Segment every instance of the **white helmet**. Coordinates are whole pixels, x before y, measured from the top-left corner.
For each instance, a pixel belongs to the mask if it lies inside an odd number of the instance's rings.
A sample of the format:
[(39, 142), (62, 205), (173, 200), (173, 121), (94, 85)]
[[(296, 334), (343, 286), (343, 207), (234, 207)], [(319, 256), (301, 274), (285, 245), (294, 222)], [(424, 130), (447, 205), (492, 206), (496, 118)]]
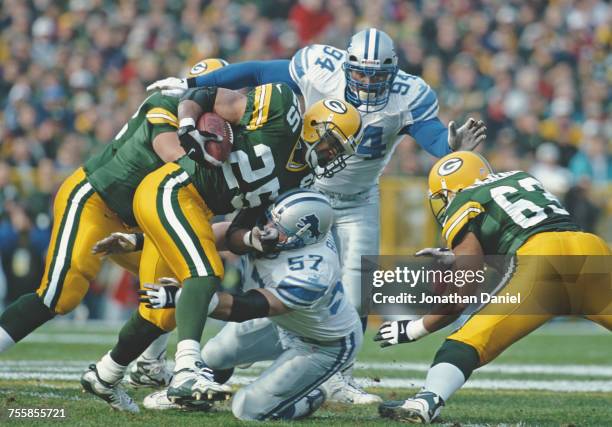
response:
[[(384, 32), (373, 28), (369, 28), (355, 34), (351, 37), (347, 51), (347, 59), (343, 66), (347, 83), (345, 96), (347, 100), (364, 112), (377, 111), (385, 107), (388, 101), (392, 84), (398, 70), (398, 60), (392, 39)], [(352, 76), (353, 71), (369, 78), (369, 82), (362, 82)]]
[(288, 237), (286, 241), (277, 244), (277, 250), (287, 250), (299, 248), (322, 241), (330, 230), (333, 222), (333, 210), (327, 197), (316, 191), (305, 189), (294, 189), (279, 195), (271, 206), (267, 208), (266, 215), (269, 224)]

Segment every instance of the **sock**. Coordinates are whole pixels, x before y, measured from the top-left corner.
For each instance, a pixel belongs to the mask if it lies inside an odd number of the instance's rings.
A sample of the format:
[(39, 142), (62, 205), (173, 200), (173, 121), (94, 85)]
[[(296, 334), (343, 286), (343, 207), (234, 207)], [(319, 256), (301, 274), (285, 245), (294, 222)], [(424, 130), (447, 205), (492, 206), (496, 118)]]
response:
[(362, 329), (362, 331), (364, 334), (367, 328), (368, 320), (368, 316), (363, 316), (365, 317), (361, 317)]
[(160, 336), (147, 347), (144, 351), (138, 358), (138, 360), (155, 360), (160, 359), (165, 356), (166, 350), (168, 344), (170, 333), (165, 333)]
[(446, 401), (464, 384), (466, 380), (461, 370), (456, 366), (449, 363), (440, 363), (431, 367), (428, 372), (425, 383), (424, 390), (432, 392), (436, 394)]
[(177, 350), (175, 356), (176, 363), (174, 371), (177, 372), (183, 369), (197, 369), (196, 362), (201, 362), (200, 345), (199, 341), (191, 340), (182, 340), (177, 343)]
[(119, 334), (118, 342), (113, 348), (110, 353), (112, 359), (122, 366), (126, 366), (137, 358), (153, 341), (167, 332), (141, 317), (139, 313), (135, 312), (122, 328)]
[(193, 340), (198, 342), (198, 349), (207, 316), (208, 307), (213, 296), (219, 285), (219, 279), (216, 277), (200, 277), (184, 280), (181, 297), (177, 302), (175, 315), (178, 333), (178, 338), (179, 342), (185, 340)]
[(4, 329), (0, 327), (0, 353), (8, 349), (13, 346), (15, 342), (11, 337)]
[(15, 343), (18, 342), (37, 328), (55, 316), (55, 314), (46, 306), (37, 294), (31, 293), (22, 296), (7, 307), (0, 317), (0, 326), (11, 338)]
[(109, 351), (97, 363), (96, 366), (99, 378), (108, 383), (114, 384), (120, 381), (124, 376), (127, 365), (121, 365), (115, 362), (112, 358)]

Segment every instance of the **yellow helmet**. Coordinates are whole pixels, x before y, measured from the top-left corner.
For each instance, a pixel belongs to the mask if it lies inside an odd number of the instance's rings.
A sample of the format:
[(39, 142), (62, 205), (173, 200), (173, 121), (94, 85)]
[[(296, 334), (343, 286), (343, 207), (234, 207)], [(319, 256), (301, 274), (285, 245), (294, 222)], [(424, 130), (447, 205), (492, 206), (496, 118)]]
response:
[(441, 158), (435, 163), (430, 172), (428, 180), (429, 190), (429, 201), (433, 213), (439, 223), (450, 203), (456, 194), (462, 190), (472, 185), (478, 180), (483, 180), (493, 171), (486, 159), (480, 155), (471, 151), (457, 151), (449, 154)]
[[(305, 160), (318, 177), (330, 177), (346, 167), (345, 159), (354, 154), (363, 136), (361, 116), (357, 109), (345, 101), (338, 99), (326, 99), (317, 102), (307, 109), (303, 118), (303, 125), (301, 137), (306, 146)], [(323, 168), (322, 172), (316, 172), (317, 168)], [(332, 158), (328, 158), (330, 154)]]
[(222, 59), (214, 58), (210, 58), (201, 60), (192, 66), (190, 70), (187, 74), (187, 78), (194, 78), (208, 73), (216, 70), (225, 66), (229, 65), (229, 63)]

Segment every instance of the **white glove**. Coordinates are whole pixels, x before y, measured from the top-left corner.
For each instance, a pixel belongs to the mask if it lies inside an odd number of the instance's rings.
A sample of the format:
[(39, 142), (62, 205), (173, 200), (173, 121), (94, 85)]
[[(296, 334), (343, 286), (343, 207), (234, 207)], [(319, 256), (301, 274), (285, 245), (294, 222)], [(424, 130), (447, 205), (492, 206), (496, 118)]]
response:
[(149, 283), (145, 283), (143, 289), (137, 291), (140, 296), (138, 301), (141, 303), (145, 303), (147, 308), (153, 308), (157, 309), (164, 308), (174, 308), (180, 294), (179, 282), (173, 278), (166, 277), (158, 279), (158, 283), (153, 284)]
[(436, 262), (445, 266), (450, 266), (454, 264), (455, 260), (455, 255), (451, 249), (445, 248), (424, 248), (415, 253), (415, 256), (431, 256), (435, 258)]
[(450, 121), (448, 128), (448, 144), (452, 151), (470, 151), (477, 147), (480, 143), (486, 139), (486, 126), (482, 120), (477, 121), (470, 117), (465, 124), (457, 129), (455, 121)]
[(270, 253), (276, 251), (276, 246), (279, 240), (279, 234), (277, 228), (266, 226), (262, 229), (256, 226), (250, 231), (245, 234), (242, 241), (248, 246), (253, 248), (262, 253)]
[(96, 254), (107, 255), (128, 253), (137, 251), (142, 249), (142, 235), (124, 233), (116, 232), (94, 244), (92, 248), (92, 254)]
[(411, 320), (389, 321), (385, 322), (380, 326), (378, 331), (374, 338), (374, 341), (380, 341), (380, 345), (382, 348), (401, 343), (410, 343), (430, 333), (423, 327), (423, 318), (416, 320)]
[(162, 95), (174, 97), (180, 97), (187, 91), (188, 87), (187, 79), (183, 79), (174, 77), (169, 77), (154, 82), (146, 88), (147, 91), (151, 91), (160, 90)]

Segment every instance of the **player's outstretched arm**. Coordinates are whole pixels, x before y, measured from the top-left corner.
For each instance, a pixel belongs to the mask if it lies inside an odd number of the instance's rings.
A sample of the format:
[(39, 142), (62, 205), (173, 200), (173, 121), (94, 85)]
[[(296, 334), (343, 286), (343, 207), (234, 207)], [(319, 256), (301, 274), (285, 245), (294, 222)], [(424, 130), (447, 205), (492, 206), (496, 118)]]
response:
[(256, 86), (269, 83), (287, 83), (296, 93), (300, 93), (298, 86), (291, 78), (289, 71), (289, 60), (272, 60), (270, 61), (250, 61), (228, 65), (218, 70), (197, 77), (185, 79), (171, 77), (157, 81), (147, 87), (147, 91), (160, 90), (163, 95), (179, 97), (183, 95), (189, 88), (211, 86), (237, 90), (243, 88)]

